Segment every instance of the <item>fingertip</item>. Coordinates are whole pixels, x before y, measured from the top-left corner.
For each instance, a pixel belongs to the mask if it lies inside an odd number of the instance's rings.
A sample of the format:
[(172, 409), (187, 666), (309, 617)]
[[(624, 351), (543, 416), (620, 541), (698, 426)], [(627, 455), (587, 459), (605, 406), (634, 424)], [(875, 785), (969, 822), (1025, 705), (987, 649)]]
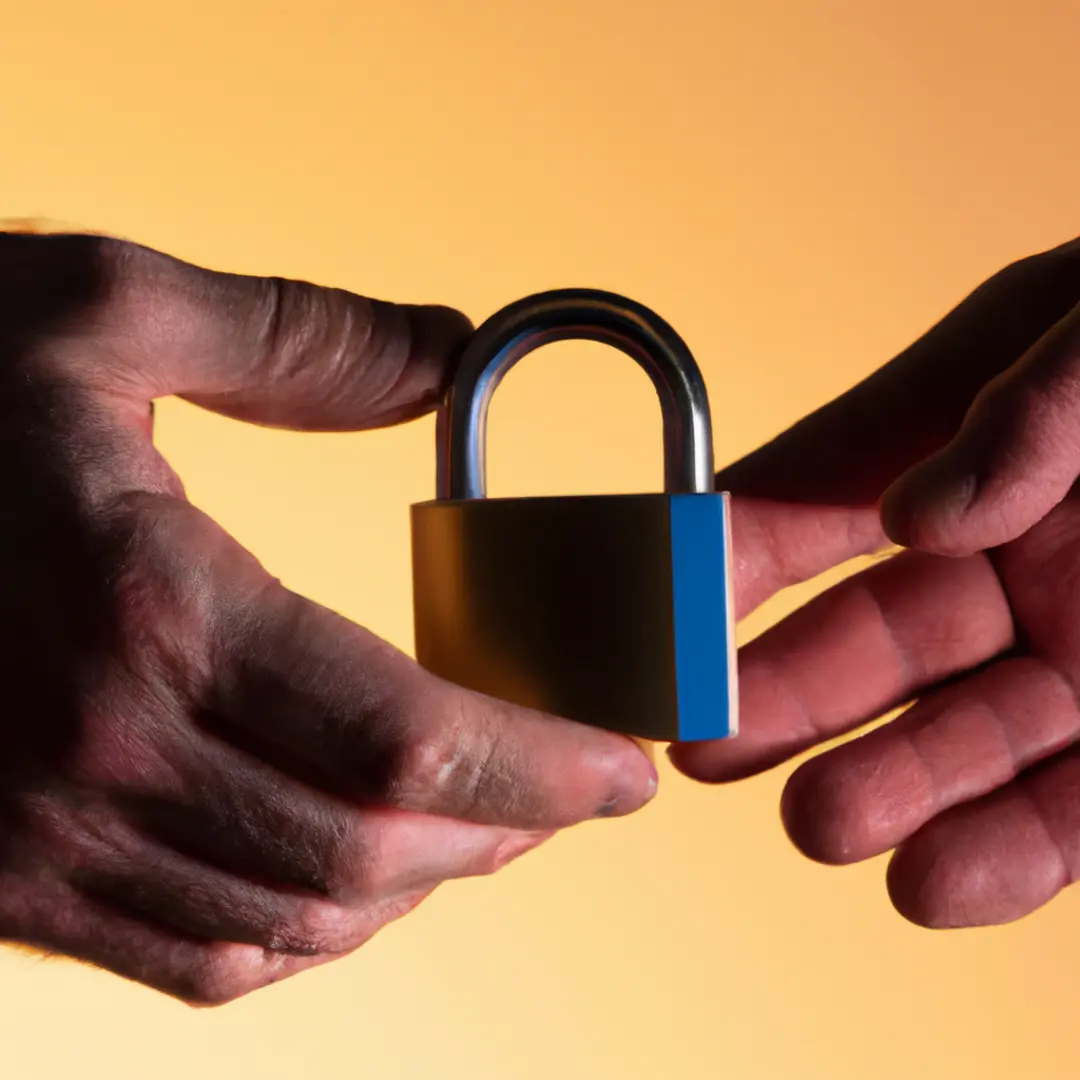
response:
[(838, 813), (835, 801), (822, 797), (823, 791), (808, 771), (807, 763), (795, 770), (783, 788), (779, 807), (781, 822), (790, 841), (802, 855), (816, 862), (835, 865), (848, 861), (843, 857), (845, 844), (835, 842), (835, 838), (841, 830), (837, 828)]
[(978, 493), (978, 482), (974, 471), (957, 467), (946, 457), (938, 455), (923, 462), (904, 473), (883, 493), (879, 509), (882, 527), (889, 540), (903, 547), (946, 556), (967, 556), (981, 549), (978, 538), (970, 536), (969, 513)]
[[(631, 736), (497, 698), (450, 683), (417, 667), (424, 687), (418, 703), (425, 714), (429, 762), (419, 771), (440, 777), (438, 783), (425, 785), (437, 791), (436, 811), (475, 822), (528, 830), (563, 829), (600, 817), (619, 817), (638, 811), (655, 797), (659, 783), (658, 772), (645, 746)], [(452, 771), (444, 767), (448, 758), (460, 762)]]
[(752, 744), (748, 733), (737, 738), (672, 744), (668, 747), (667, 755), (673, 766), (683, 775), (696, 782), (714, 785), (731, 783), (758, 775), (787, 758), (787, 747), (766, 747)]
[(739, 748), (729, 739), (671, 744), (667, 749), (667, 755), (674, 768), (685, 777), (696, 782), (715, 786), (747, 778), (760, 771), (757, 767), (747, 764), (745, 753), (739, 753)]
[(883, 807), (866, 786), (858, 773), (845, 770), (842, 761), (826, 756), (805, 761), (790, 776), (782, 792), (780, 804), (781, 821), (790, 840), (797, 850), (808, 859), (829, 866), (849, 865), (880, 853)]
[(965, 920), (950, 912), (956, 905), (961, 893), (955, 881), (951, 882), (947, 864), (933, 845), (911, 841), (898, 847), (890, 858), (886, 872), (886, 889), (891, 903), (898, 914), (914, 925), (923, 929), (942, 929), (955, 928), (965, 925)]
[(625, 744), (624, 752), (620, 754), (616, 765), (617, 787), (612, 797), (600, 805), (595, 817), (623, 816), (640, 810), (655, 798), (659, 785), (659, 775), (649, 745), (631, 737), (620, 737)]
[(381, 404), (387, 416), (396, 421), (423, 415), (442, 401), (453, 378), (459, 359), (474, 330), (471, 320), (461, 311), (445, 305), (416, 305), (400, 304), (386, 306), (394, 308), (403, 316), (408, 328), (404, 336), (408, 355), (394, 384)]
[(456, 359), (474, 332), (473, 323), (465, 313), (448, 305), (428, 304), (400, 305), (408, 317), (413, 329), (412, 341), (414, 353), (421, 356), (451, 357)]
[(675, 769), (689, 779), (702, 783), (714, 783), (714, 771), (709, 760), (709, 749), (712, 744), (700, 743), (672, 743), (666, 749), (666, 755)]
[(1029, 813), (1023, 801), (1006, 798), (979, 805), (975, 804), (935, 821), (897, 848), (887, 868), (886, 881), (889, 897), (896, 911), (914, 925), (927, 929), (954, 929), (1003, 925), (1021, 919), (1052, 899), (1068, 882), (1057, 853), (1033, 842), (1034, 835), (1014, 835), (1019, 824), (1032, 824), (1034, 833), (1040, 827), (1020, 819)]

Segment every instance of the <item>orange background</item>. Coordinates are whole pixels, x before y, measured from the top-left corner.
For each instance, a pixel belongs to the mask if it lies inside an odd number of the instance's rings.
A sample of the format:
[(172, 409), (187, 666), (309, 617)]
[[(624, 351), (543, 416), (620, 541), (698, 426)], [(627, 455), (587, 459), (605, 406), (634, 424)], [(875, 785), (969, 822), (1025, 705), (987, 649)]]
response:
[[(712, 391), (719, 463), (742, 453), (887, 359), (1002, 263), (1080, 233), (1076, 3), (928, 0), (722, 2), (718, 0), (305, 0), (301, 3), (0, 0), (0, 216), (45, 216), (123, 234), (215, 268), (303, 277), (396, 299), (451, 302), (478, 319), (530, 290), (577, 283), (623, 291), (654, 307), (679, 329), (699, 357)], [(819, 1079), (1075, 1078), (1080, 898), (1075, 892), (1014, 927), (936, 935), (907, 926), (886, 903), (881, 862), (841, 871), (808, 864), (789, 847), (776, 818), (782, 774), (715, 791), (664, 773), (659, 800), (636, 818), (581, 827), (493, 879), (452, 885), (356, 955), (218, 1011), (197, 1014), (151, 992), (67, 963), (0, 954), (0, 1076), (14, 1080), (288, 1077), (472, 1080)], [(159, 442), (202, 504), (290, 584), (408, 647), (411, 639), (407, 506), (433, 491), (433, 424), (358, 436), (301, 437), (247, 428), (168, 401), (160, 411)], [(639, 490), (660, 481), (659, 418), (645, 378), (621, 356), (565, 344), (535, 355), (512, 374), (494, 402), (490, 451), (493, 492)], [(796, 600), (794, 593), (750, 620), (748, 634)]]

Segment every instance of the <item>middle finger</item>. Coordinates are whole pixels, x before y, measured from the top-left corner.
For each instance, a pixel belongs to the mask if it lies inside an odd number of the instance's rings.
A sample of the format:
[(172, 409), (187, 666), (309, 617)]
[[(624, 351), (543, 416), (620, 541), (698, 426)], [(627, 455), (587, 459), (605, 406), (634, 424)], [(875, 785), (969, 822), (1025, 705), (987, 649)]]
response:
[(739, 660), (741, 730), (737, 740), (675, 745), (670, 752), (676, 767), (691, 777), (708, 782), (727, 782), (760, 773), (814, 746), (851, 731), (911, 699), (925, 689), (1001, 654), (1015, 643), (1015, 633), (1009, 605), (991, 561), (983, 554), (953, 560), (909, 551), (883, 561), (831, 588), (741, 649)]
[(785, 826), (794, 843), (806, 855), (824, 863), (845, 864), (873, 857), (902, 844), (937, 815), (1003, 787), (1032, 766), (1073, 743), (1080, 734), (1080, 714), (1075, 695), (1064, 677), (1041, 659), (1023, 657), (1000, 661), (956, 684), (927, 695), (895, 721), (804, 763), (789, 779), (781, 805)]

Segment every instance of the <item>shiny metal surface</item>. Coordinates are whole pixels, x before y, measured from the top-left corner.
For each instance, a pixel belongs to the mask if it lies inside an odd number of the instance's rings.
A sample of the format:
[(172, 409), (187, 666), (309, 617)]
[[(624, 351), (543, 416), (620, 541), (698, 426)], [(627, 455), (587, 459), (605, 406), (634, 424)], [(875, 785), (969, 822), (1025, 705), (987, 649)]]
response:
[(466, 347), (453, 384), (438, 417), (437, 495), (442, 500), (484, 499), (486, 491), (486, 421), (492, 395), (504, 376), (520, 359), (537, 348), (559, 340), (582, 339), (608, 344), (630, 356), (650, 375), (662, 409), (666, 492), (672, 494), (713, 492), (714, 478), (711, 420), (707, 394), (698, 365), (680, 336), (653, 311), (627, 298), (600, 290), (568, 289), (540, 293), (513, 303), (484, 322)]
[(472, 690), (552, 714), (648, 740), (675, 741), (679, 735), (669, 496), (657, 494), (428, 501), (411, 507), (416, 657), (425, 669)]

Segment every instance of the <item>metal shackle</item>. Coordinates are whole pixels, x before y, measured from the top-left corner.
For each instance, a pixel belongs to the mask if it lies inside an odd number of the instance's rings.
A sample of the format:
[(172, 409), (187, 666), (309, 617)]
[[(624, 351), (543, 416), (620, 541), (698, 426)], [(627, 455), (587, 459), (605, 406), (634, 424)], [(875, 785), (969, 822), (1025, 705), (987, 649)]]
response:
[(672, 494), (712, 493), (715, 489), (711, 420), (708, 398), (701, 372), (688, 347), (670, 325), (646, 307), (616, 294), (590, 289), (564, 289), (544, 292), (523, 298), (489, 317), (478, 329), (464, 351), (446, 400), (439, 411), (437, 437), (437, 498), (461, 501), (486, 497), (486, 425), (491, 396), (508, 371), (527, 354), (544, 345), (570, 339), (594, 341), (614, 347), (634, 359), (648, 373), (660, 401), (663, 430), (665, 492)]

